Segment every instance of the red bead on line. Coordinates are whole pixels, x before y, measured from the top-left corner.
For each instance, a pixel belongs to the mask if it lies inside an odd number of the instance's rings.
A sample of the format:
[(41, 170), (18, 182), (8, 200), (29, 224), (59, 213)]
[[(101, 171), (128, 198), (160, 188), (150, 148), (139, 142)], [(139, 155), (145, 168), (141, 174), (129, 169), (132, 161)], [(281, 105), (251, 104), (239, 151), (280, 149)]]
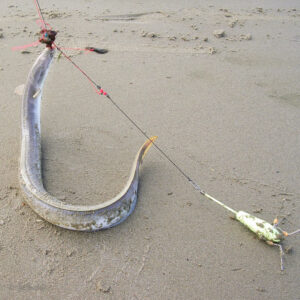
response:
[(98, 94), (105, 95), (106, 97), (107, 93), (102, 89), (100, 89), (99, 91), (98, 89)]

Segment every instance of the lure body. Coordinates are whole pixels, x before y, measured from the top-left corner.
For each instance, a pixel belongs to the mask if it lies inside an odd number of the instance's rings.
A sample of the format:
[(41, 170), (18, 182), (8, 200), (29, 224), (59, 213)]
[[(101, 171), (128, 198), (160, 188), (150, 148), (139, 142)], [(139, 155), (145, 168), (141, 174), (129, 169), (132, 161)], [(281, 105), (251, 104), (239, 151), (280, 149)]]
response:
[(278, 228), (277, 228), (266, 221), (256, 217), (246, 212), (242, 211), (238, 211), (236, 214), (236, 219), (239, 221), (253, 232), (261, 239), (268, 241), (277, 243), (281, 242), (284, 236), (282, 231)]
[(49, 222), (55, 225), (72, 230), (85, 231), (93, 231), (112, 227), (122, 222), (131, 214), (135, 207), (137, 200), (137, 195), (139, 179), (139, 168), (147, 151), (152, 144), (156, 137), (151, 138), (145, 142), (138, 152), (133, 163), (128, 182), (120, 193), (115, 197), (103, 203), (88, 206), (67, 204), (57, 199), (46, 191), (43, 185), (41, 162), (41, 139), (40, 116), (40, 105), (43, 85), (54, 56), (54, 49), (47, 47), (37, 59), (30, 72), (26, 83), (23, 97), (22, 118), (22, 135), (19, 179), (21, 187), (24, 192), (26, 202), (36, 213)]

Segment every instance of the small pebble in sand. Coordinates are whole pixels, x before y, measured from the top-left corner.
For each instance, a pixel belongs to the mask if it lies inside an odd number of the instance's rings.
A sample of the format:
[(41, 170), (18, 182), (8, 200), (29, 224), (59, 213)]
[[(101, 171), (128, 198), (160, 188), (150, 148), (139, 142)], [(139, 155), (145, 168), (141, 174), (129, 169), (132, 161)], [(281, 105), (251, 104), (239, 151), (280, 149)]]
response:
[(194, 50), (196, 50), (196, 51), (204, 48), (202, 47), (204, 46), (200, 45), (195, 47), (194, 46)]
[(4, 225), (5, 224), (3, 220), (0, 220), (0, 225)]
[(157, 38), (159, 35), (153, 32), (151, 32), (147, 34), (147, 37), (153, 38)]
[(111, 286), (106, 283), (102, 281), (99, 281), (96, 286), (96, 288), (99, 292), (100, 291), (104, 293), (109, 293), (111, 289)]
[(242, 35), (244, 34), (240, 35), (240, 40), (251, 40), (252, 39), (252, 35), (250, 34)]
[(62, 17), (62, 14), (61, 14), (57, 12), (51, 12), (48, 14), (48, 18), (51, 19), (53, 19)]
[(214, 47), (210, 47), (208, 50), (208, 53), (211, 54), (215, 54), (217, 52), (215, 48)]
[(214, 29), (213, 34), (216, 38), (221, 38), (225, 36), (225, 31), (222, 29), (217, 29), (219, 30), (215, 30)]
[(4, 38), (4, 36), (2, 32), (0, 34), (0, 39)]
[(160, 36), (159, 35), (153, 32), (148, 32), (150, 33), (142, 31), (141, 34), (142, 37), (156, 38)]
[(237, 23), (239, 21), (236, 19), (228, 23), (229, 27), (233, 28), (233, 26), (234, 28)]
[(184, 36), (185, 37), (180, 38), (184, 41), (190, 41), (190, 39), (189, 38)]
[(206, 37), (204, 38), (203, 39), (204, 42), (208, 42), (208, 38)]
[(21, 54), (30, 54), (32, 52), (28, 50), (23, 50), (22, 49)]
[(75, 250), (71, 249), (67, 250), (67, 254), (66, 252), (67, 257), (69, 257), (73, 256), (76, 252)]

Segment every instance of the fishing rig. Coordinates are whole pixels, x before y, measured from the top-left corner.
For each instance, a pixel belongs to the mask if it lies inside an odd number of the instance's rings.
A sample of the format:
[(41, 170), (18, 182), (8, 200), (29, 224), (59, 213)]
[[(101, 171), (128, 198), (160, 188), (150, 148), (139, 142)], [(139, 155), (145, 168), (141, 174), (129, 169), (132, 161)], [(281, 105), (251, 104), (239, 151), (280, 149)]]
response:
[[(258, 238), (264, 241), (269, 245), (278, 247), (280, 252), (281, 270), (284, 270), (283, 261), (283, 257), (284, 253), (282, 243), (284, 238), (300, 232), (300, 229), (294, 231), (290, 233), (288, 233), (279, 227), (279, 223), (277, 217), (272, 224), (255, 216), (243, 211), (237, 211), (224, 204), (224, 203), (211, 196), (207, 193), (192, 179), (153, 141), (152, 142), (153, 145), (162, 155), (193, 187), (197, 191), (203, 196), (221, 206), (233, 214), (235, 219), (237, 220), (254, 233), (255, 233)], [(126, 111), (121, 108), (111, 97), (108, 93), (103, 90), (101, 86), (97, 83), (64, 52), (62, 48), (55, 43), (57, 32), (53, 30), (49, 24), (45, 22), (38, 0), (34, 0), (34, 1), (39, 18), (38, 22), (41, 26), (41, 37), (37, 42), (21, 47), (14, 47), (15, 50), (36, 45), (40, 43), (46, 44), (46, 47), (55, 48), (76, 68), (82, 73), (91, 84), (97, 94), (105, 96), (115, 107), (119, 112), (125, 116), (130, 123), (145, 137), (149, 140), (151, 139), (139, 125), (128, 115)], [(87, 47), (85, 50), (90, 51), (94, 51), (101, 54), (106, 53), (106, 49), (99, 49), (91, 47)]]

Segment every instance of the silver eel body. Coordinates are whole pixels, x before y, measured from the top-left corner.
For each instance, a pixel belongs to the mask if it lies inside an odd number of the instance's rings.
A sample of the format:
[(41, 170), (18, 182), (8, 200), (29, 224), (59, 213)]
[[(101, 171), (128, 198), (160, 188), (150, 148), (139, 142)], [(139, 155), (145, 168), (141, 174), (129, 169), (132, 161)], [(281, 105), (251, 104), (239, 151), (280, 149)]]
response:
[(122, 191), (115, 197), (102, 203), (95, 205), (77, 205), (67, 204), (57, 199), (46, 191), (44, 187), (42, 178), (41, 155), (41, 139), (40, 116), (40, 110), (42, 91), (43, 85), (54, 56), (55, 49), (46, 48), (36, 60), (29, 73), (23, 97), (22, 110), (22, 132), (20, 166), (20, 185), (25, 195), (25, 199), (28, 205), (39, 215), (44, 219), (53, 224), (68, 229), (82, 231), (93, 231), (112, 227), (121, 223), (131, 214), (135, 207), (137, 200), (137, 195), (139, 179), (139, 168), (146, 153), (156, 138), (152, 137), (144, 143), (136, 155), (130, 174), (128, 181)]

